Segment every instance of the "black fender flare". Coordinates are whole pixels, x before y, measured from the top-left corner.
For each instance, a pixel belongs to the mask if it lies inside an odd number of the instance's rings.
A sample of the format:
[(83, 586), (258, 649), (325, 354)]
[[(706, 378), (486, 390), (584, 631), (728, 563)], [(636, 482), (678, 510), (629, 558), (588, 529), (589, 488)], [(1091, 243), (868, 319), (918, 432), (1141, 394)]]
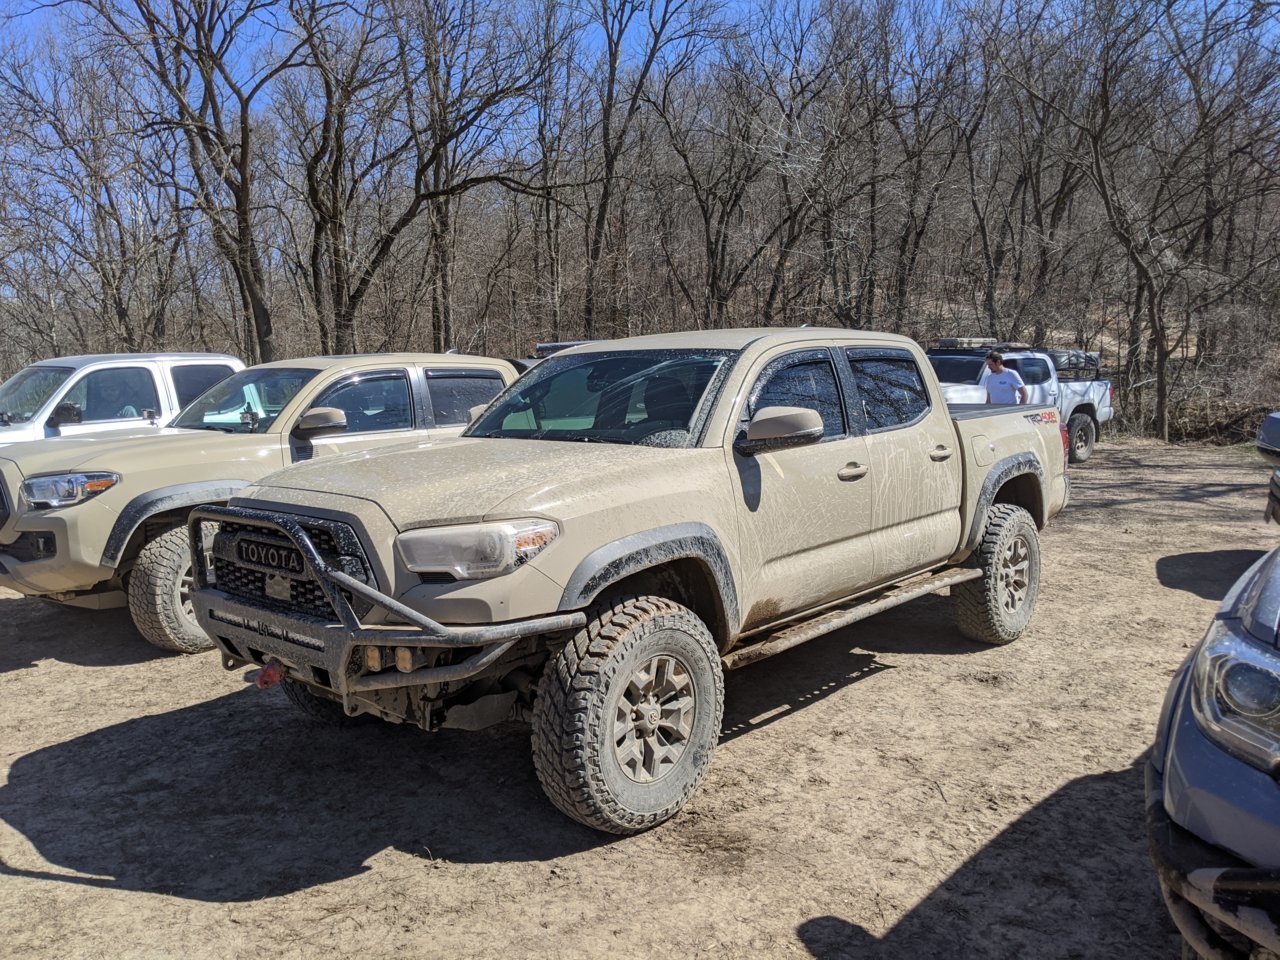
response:
[[(1004, 484), (1018, 476), (1033, 475), (1039, 484), (1042, 512), (1047, 509), (1048, 500), (1044, 470), (1038, 458), (1034, 453), (1024, 452), (1004, 458), (994, 464), (985, 479), (976, 502), (968, 534), (956, 557), (967, 556), (976, 546), (985, 528), (987, 515), (997, 493)], [(1044, 516), (1032, 516), (1038, 526), (1043, 527)]]
[(718, 536), (707, 524), (689, 521), (630, 535), (592, 550), (577, 566), (564, 589), (559, 606), (560, 611), (578, 610), (590, 605), (606, 587), (626, 577), (677, 559), (695, 559), (704, 563), (716, 584), (726, 627), (730, 634), (735, 634), (740, 626), (736, 590), (728, 557)]
[(113, 568), (117, 567), (130, 540), (137, 529), (147, 520), (161, 513), (185, 507), (192, 507), (211, 502), (226, 502), (238, 491), (250, 483), (246, 480), (216, 480), (188, 483), (163, 487), (137, 495), (122, 509), (108, 538), (101, 561), (104, 566)]

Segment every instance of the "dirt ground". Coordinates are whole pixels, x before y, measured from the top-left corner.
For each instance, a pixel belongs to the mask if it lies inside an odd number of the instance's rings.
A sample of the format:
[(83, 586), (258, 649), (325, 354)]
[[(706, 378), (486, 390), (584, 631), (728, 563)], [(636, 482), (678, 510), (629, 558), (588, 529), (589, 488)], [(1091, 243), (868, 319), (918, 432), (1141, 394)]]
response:
[(1177, 937), (1164, 912), (1145, 851), (1141, 766), (1168, 679), (1237, 575), (1280, 539), (1280, 528), (1261, 523), (1268, 471), (1252, 451), (1109, 441), (1073, 475), (1076, 501), (1044, 534), (1044, 582), (1031, 631), (1009, 648), (983, 649), (956, 636), (946, 598), (928, 598), (729, 675), (724, 735), (709, 777), (682, 816), (634, 839), (607, 838), (568, 822), (542, 797), (523, 729), (428, 736), (384, 724), (336, 734), (308, 726), (277, 690), (259, 692), (210, 656), (164, 657), (132, 634), (123, 613), (89, 614), (8, 596), (0, 602), (0, 956), (15, 957), (730, 957), (1177, 957)]

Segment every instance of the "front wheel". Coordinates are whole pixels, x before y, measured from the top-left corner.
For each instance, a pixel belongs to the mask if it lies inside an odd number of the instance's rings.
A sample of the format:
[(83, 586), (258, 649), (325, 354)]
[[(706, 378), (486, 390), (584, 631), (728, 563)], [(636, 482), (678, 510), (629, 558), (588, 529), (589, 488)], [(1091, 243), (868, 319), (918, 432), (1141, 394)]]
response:
[(1029, 513), (1023, 508), (1007, 504), (996, 504), (988, 510), (986, 528), (975, 552), (975, 558), (983, 576), (956, 585), (952, 590), (958, 627), (963, 635), (978, 642), (997, 645), (1007, 644), (1020, 637), (1033, 615), (1040, 581), (1040, 550), (1037, 529)]
[(1068, 458), (1070, 463), (1080, 463), (1088, 460), (1093, 451), (1097, 436), (1097, 428), (1093, 420), (1088, 414), (1082, 413), (1072, 414), (1068, 421)]
[(632, 834), (660, 824), (678, 813), (705, 776), (720, 732), (724, 696), (723, 675), (716, 646), (704, 623), (689, 609), (659, 596), (618, 599), (601, 609), (545, 666), (535, 703), (532, 736), (534, 767), (546, 794), (562, 812), (588, 826), (614, 834)]
[(183, 525), (169, 530), (145, 544), (136, 559), (128, 580), (128, 603), (131, 617), (140, 634), (152, 644), (166, 651), (186, 653), (197, 653), (212, 649), (214, 644), (201, 628), (195, 616), (191, 598), (193, 566), (187, 528)]

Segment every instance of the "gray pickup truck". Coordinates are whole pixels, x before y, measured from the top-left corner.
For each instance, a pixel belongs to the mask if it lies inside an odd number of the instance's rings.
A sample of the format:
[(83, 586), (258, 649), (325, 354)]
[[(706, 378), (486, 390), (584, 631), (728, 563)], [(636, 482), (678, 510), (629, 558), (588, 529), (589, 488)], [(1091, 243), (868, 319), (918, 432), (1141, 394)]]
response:
[(929, 363), (915, 342), (890, 335), (819, 329), (765, 329), (674, 334), (582, 345), (554, 354), (506, 389), (455, 442), (290, 467), (236, 493), (229, 506), (196, 509), (189, 520), (197, 561), (194, 610), (230, 669), (257, 663), (260, 686), (278, 683), (311, 716), (341, 724), (366, 714), (431, 730), (442, 726), (474, 729), (509, 719), (532, 722), (534, 765), (548, 796), (566, 814), (599, 830), (630, 834), (673, 817), (703, 779), (721, 730), (724, 670), (750, 663), (918, 596), (951, 589), (961, 633), (983, 643), (1008, 643), (1024, 632), (1035, 606), (1040, 570), (1039, 530), (1066, 503), (1065, 449), (1058, 411), (1050, 406), (948, 408)]

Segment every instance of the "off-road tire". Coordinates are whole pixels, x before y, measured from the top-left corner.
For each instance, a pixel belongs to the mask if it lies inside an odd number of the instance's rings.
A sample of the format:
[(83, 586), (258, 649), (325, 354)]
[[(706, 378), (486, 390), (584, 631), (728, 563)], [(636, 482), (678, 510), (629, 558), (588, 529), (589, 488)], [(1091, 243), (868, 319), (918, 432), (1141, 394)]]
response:
[[(980, 578), (958, 584), (952, 588), (957, 625), (961, 633), (968, 638), (985, 644), (1002, 645), (1014, 641), (1023, 633), (1034, 612), (1040, 578), (1040, 555), (1038, 533), (1033, 520), (1025, 509), (1009, 504), (995, 504), (988, 510), (985, 530), (974, 554), (974, 560), (983, 572)], [(1020, 552), (1025, 555), (1025, 585), (1021, 601), (1010, 607), (1011, 597), (1016, 595), (1011, 579)]]
[(375, 719), (366, 713), (353, 717), (346, 714), (342, 704), (316, 694), (305, 684), (286, 678), (281, 681), (280, 686), (288, 700), (312, 722), (318, 725), (337, 728), (353, 727), (366, 724)]
[(166, 651), (190, 654), (211, 650), (215, 644), (203, 631), (192, 613), (186, 607), (181, 596), (183, 578), (191, 575), (192, 560), (186, 525), (169, 530), (145, 544), (136, 559), (128, 581), (128, 605), (133, 622), (141, 635), (155, 646)]
[[(546, 794), (559, 809), (573, 819), (601, 831), (623, 835), (637, 833), (667, 821), (683, 807), (706, 775), (720, 733), (724, 695), (723, 673), (715, 643), (704, 623), (690, 610), (665, 598), (645, 596), (611, 599), (593, 611), (592, 618), (545, 665), (535, 702), (532, 729), (533, 765)], [(692, 721), (677, 758), (666, 772), (645, 783), (625, 771), (617, 747), (621, 736), (617, 718), (623, 696), (633, 696), (635, 677), (660, 660), (674, 661), (692, 687)]]
[(1068, 433), (1068, 458), (1070, 463), (1080, 463), (1088, 460), (1092, 454), (1097, 437), (1097, 427), (1090, 415), (1083, 413), (1076, 413), (1069, 418), (1067, 427)]

